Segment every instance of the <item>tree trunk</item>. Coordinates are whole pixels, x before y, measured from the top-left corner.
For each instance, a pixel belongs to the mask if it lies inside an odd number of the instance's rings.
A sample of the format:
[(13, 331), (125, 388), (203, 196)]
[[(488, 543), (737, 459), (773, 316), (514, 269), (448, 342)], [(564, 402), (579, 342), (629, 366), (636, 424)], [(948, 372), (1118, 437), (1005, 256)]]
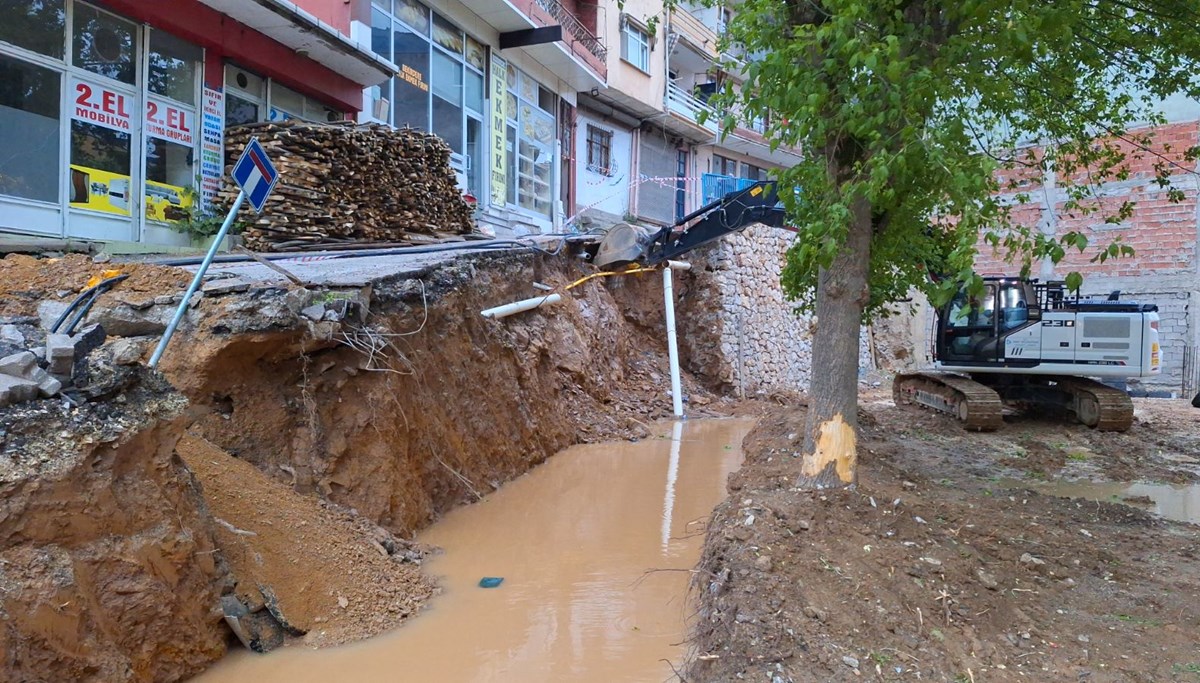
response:
[(856, 484), (856, 436), (860, 330), (863, 311), (869, 300), (869, 258), (873, 228), (870, 204), (863, 199), (853, 203), (852, 220), (846, 240), (830, 267), (819, 272), (816, 304), (817, 326), (813, 341), (812, 376), (802, 455), (802, 469), (797, 481), (798, 488), (815, 488), (847, 486)]

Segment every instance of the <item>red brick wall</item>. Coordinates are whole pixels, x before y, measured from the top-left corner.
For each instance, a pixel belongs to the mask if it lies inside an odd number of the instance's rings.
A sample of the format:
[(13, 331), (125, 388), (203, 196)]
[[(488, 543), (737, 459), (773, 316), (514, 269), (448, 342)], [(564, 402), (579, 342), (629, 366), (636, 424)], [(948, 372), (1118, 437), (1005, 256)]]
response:
[[(1057, 235), (1077, 230), (1088, 237), (1090, 247), (1083, 255), (1069, 249), (1067, 256), (1056, 268), (1056, 275), (1060, 277), (1073, 270), (1089, 275), (1117, 276), (1168, 275), (1195, 272), (1197, 255), (1197, 219), (1198, 199), (1196, 190), (1185, 190), (1183, 202), (1170, 203), (1166, 191), (1154, 184), (1155, 164), (1167, 159), (1184, 168), (1173, 167), (1174, 176), (1180, 176), (1196, 166), (1183, 161), (1182, 154), (1187, 148), (1200, 143), (1200, 122), (1193, 121), (1165, 126), (1154, 131), (1153, 153), (1138, 150), (1127, 144), (1129, 176), (1126, 180), (1109, 182), (1101, 187), (1104, 197), (1087, 205), (1101, 209), (1087, 216), (1077, 211), (1071, 216), (1065, 209), (1062, 201), (1056, 201)], [(1023, 169), (1002, 173), (999, 177), (1007, 188), (1009, 181), (1015, 181), (1017, 189), (1006, 189), (1005, 194), (1029, 193), (1030, 203), (1013, 208), (1014, 223), (1035, 228), (1044, 220), (1045, 191), (1036, 173)], [(1102, 263), (1091, 263), (1092, 256), (1118, 236), (1137, 251), (1135, 255)], [(1002, 262), (982, 240), (976, 269), (985, 273), (1015, 272), (1018, 267)], [(1133, 217), (1117, 225), (1104, 224), (1104, 216), (1113, 214), (1126, 199), (1135, 203)]]

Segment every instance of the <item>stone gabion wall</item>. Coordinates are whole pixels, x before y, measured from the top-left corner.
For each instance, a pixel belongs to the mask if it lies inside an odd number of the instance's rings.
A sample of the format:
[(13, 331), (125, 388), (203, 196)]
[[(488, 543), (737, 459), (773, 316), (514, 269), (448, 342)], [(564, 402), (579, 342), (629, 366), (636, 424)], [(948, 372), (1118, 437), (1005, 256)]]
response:
[[(688, 255), (693, 268), (680, 292), (680, 350), (687, 368), (715, 388), (741, 396), (769, 395), (774, 392), (807, 391), (812, 377), (812, 338), (814, 319), (796, 313), (795, 305), (785, 299), (779, 280), (786, 252), (794, 237), (793, 233), (757, 224)], [(874, 368), (865, 330), (860, 345), (860, 368), (867, 370)]]

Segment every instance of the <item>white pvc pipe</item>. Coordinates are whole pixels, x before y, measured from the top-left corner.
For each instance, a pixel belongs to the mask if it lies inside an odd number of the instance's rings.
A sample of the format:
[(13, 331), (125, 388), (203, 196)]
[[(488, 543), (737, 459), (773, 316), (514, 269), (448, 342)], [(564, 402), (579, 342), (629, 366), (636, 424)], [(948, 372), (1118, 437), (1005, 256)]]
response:
[(675, 492), (679, 466), (683, 422), (676, 420), (673, 425), (665, 493), (664, 498), (664, 506), (661, 533), (661, 542), (663, 557), (668, 556), (673, 518), (673, 511), (675, 500)]
[(673, 267), (663, 268), (664, 297), (671, 386), (671, 390), (674, 416), (681, 418), (684, 416), (676, 332), (672, 274)]
[(667, 262), (668, 267), (673, 270), (690, 270), (692, 266), (689, 262), (669, 260)]
[(537, 297), (519, 301), (504, 305), (484, 310), (481, 313), (482, 316), (490, 318), (500, 318), (543, 306), (559, 302), (562, 298), (560, 294), (555, 293), (542, 297)]

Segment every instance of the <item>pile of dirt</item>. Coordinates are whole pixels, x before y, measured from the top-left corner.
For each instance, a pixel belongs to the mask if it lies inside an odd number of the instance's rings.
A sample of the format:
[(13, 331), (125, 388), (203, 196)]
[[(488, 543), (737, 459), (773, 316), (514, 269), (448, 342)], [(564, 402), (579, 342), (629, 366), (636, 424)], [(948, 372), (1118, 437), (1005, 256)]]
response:
[(0, 654), (0, 678), (15, 681), (175, 681), (195, 674), (225, 652), (224, 627), (215, 611), (225, 571), (213, 546), (211, 523), (192, 476), (173, 455), (175, 443), (185, 426), (184, 400), (156, 375), (140, 368), (124, 378), (122, 393), (113, 399), (72, 405), (61, 400), (38, 400), (0, 410)]
[(234, 594), (253, 611), (266, 609), (293, 634), (304, 634), (304, 642), (318, 648), (362, 639), (395, 627), (414, 614), (435, 591), (433, 582), (420, 573), (422, 551), (349, 512), (295, 492), (201, 438), (185, 434), (176, 450), (201, 483), (204, 498), (216, 523), (217, 546), (228, 561), (235, 583)]
[[(1149, 681), (1194, 680), (1200, 664), (1195, 641), (1200, 621), (1200, 527), (1164, 521), (1130, 506), (1041, 495), (1023, 486), (1004, 483), (1000, 476), (1026, 476), (1032, 483), (1050, 477), (1122, 471), (1127, 464), (1137, 473), (1165, 480), (1188, 478), (1200, 460), (1192, 422), (1177, 421), (1175, 404), (1138, 403), (1139, 422), (1125, 435), (1097, 434), (1079, 426), (1050, 425), (1035, 418), (1016, 420), (996, 434), (970, 434), (940, 416), (886, 405), (879, 396), (867, 398), (860, 445), (860, 484), (857, 490), (800, 491), (793, 488), (804, 417), (804, 409), (777, 409), (746, 439), (746, 463), (730, 480), (731, 497), (713, 513), (697, 585), (702, 603), (686, 680), (766, 680), (780, 683), (873, 680), (994, 681), (1027, 680)], [(1023, 442), (1075, 454), (1073, 444), (1090, 443), (1087, 457), (1043, 458), (1018, 445)], [(1004, 464), (1033, 458), (1037, 465), (1026, 470)]]
[(57, 258), (38, 258), (26, 255), (12, 254), (0, 260), (0, 317), (27, 317), (36, 315), (39, 303), (43, 301), (69, 301), (76, 297), (91, 278), (109, 270), (118, 270), (129, 276), (111, 291), (102, 295), (97, 302), (99, 307), (118, 302), (140, 305), (153, 300), (155, 296), (178, 294), (185, 290), (192, 276), (188, 271), (178, 268), (139, 263), (97, 264), (88, 255), (72, 254)]

